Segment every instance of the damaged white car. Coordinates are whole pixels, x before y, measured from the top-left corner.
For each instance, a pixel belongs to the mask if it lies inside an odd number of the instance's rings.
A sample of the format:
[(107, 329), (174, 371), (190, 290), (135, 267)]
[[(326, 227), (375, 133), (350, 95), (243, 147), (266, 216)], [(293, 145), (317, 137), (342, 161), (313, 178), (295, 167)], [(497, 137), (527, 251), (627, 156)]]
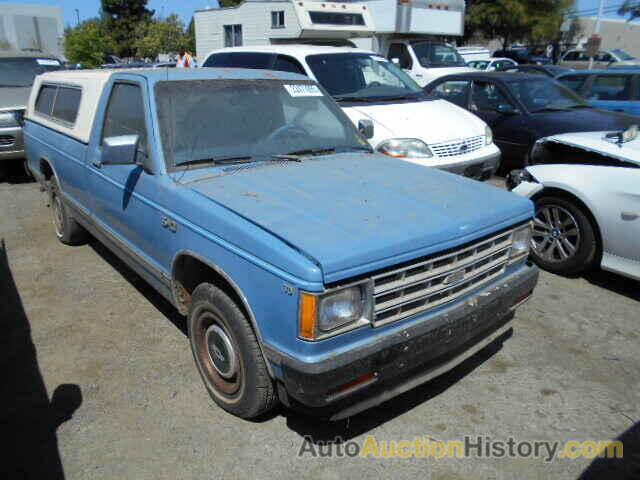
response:
[(564, 134), (543, 138), (537, 142), (532, 157), (534, 165), (511, 173), (507, 180), (508, 189), (534, 201), (536, 208), (531, 258), (542, 268), (558, 274), (579, 274), (597, 266), (640, 281), (640, 139), (635, 125), (625, 131), (615, 132), (589, 132)]

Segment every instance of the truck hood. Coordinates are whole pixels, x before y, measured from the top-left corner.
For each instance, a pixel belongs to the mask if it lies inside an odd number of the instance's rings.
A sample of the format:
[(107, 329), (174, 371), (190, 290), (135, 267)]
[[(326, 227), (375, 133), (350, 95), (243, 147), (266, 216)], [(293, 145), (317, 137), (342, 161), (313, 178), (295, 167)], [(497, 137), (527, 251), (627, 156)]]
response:
[[(481, 119), (456, 105), (441, 99), (416, 102), (406, 102), (351, 106), (342, 108), (356, 125), (363, 118), (371, 119), (375, 125), (375, 129), (383, 128), (387, 132), (386, 138), (400, 137), (405, 138), (418, 138), (429, 144), (444, 142), (461, 138), (464, 131), (464, 136), (477, 136), (485, 134), (485, 124)], [(380, 137), (380, 132), (376, 130), (376, 137)]]
[(0, 110), (15, 110), (26, 109), (31, 90), (31, 87), (0, 87)]
[(321, 268), (327, 284), (459, 245), (530, 218), (534, 214), (531, 202), (498, 188), (435, 169), (416, 165), (380, 155), (343, 154), (307, 159), (300, 163), (291, 162), (271, 164), (232, 170), (222, 175), (204, 175), (189, 180), (188, 187), (261, 227), (303, 253)]

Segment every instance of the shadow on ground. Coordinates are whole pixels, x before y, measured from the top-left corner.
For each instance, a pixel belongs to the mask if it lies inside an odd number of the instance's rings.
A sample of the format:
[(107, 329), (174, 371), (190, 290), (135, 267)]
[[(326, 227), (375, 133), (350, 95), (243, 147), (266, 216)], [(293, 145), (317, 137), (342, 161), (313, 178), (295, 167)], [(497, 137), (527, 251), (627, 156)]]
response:
[(38, 479), (59, 480), (65, 477), (58, 449), (56, 429), (70, 418), (83, 401), (79, 385), (63, 384), (56, 388), (50, 401), (38, 364), (36, 350), (31, 337), (30, 325), (10, 269), (5, 243), (0, 240), (0, 317), (4, 331), (0, 337), (0, 383), (2, 390), (0, 397), (0, 427), (5, 443), (3, 450), (5, 461), (0, 463), (0, 479)]
[[(331, 422), (292, 410), (282, 406), (278, 409), (253, 420), (258, 423), (267, 422), (279, 415), (285, 416), (289, 428), (303, 437), (310, 437), (316, 442), (334, 441), (337, 437), (345, 441), (360, 435), (405, 413), (418, 405), (428, 401), (446, 390), (477, 368), (501, 349), (503, 343), (512, 333), (508, 333), (495, 341), (451, 371), (421, 386), (395, 398), (377, 407), (345, 420), (335, 422)], [(89, 244), (97, 254), (110, 265), (173, 324), (179, 330), (186, 336), (187, 332), (185, 318), (177, 312), (176, 308), (117, 256), (96, 239)]]
[(587, 281), (597, 286), (627, 297), (633, 300), (640, 301), (640, 289), (638, 289), (638, 281), (614, 273), (599, 269), (596, 269), (585, 274), (584, 277)]
[(11, 184), (21, 184), (33, 182), (35, 180), (29, 175), (28, 175), (25, 168), (23, 159), (19, 159), (17, 160), (4, 160), (0, 166), (0, 183), (5, 182)]
[(127, 281), (157, 309), (179, 330), (186, 336), (188, 335), (185, 317), (181, 315), (171, 303), (133, 270), (110, 250), (100, 242), (94, 239), (90, 242), (90, 247), (105, 261), (113, 268)]
[(622, 458), (598, 458), (592, 462), (590, 466), (585, 470), (578, 480), (636, 480), (640, 478), (640, 422), (637, 422), (616, 439), (621, 441), (623, 446)]

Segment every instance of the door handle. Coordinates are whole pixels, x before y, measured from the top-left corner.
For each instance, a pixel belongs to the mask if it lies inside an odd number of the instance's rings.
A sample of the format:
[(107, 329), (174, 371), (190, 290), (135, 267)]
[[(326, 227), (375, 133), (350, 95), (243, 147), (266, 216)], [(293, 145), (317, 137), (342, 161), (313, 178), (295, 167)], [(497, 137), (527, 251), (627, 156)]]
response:
[(101, 168), (102, 167), (102, 163), (100, 159), (95, 159), (95, 158), (91, 160), (92, 165), (97, 168)]
[(638, 219), (640, 216), (640, 214), (633, 212), (621, 212), (621, 216), (622, 220), (626, 220), (629, 221)]
[(421, 74), (415, 74), (416, 77), (422, 78), (424, 76)]

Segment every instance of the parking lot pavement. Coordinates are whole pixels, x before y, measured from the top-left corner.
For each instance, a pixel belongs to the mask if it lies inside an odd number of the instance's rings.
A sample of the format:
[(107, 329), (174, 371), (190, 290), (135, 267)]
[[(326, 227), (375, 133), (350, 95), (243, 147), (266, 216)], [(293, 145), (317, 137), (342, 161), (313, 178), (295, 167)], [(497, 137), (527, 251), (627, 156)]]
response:
[[(337, 437), (363, 445), (370, 434), (378, 441), (407, 440), (426, 436), (439, 440), (460, 440), (466, 435), (503, 440), (603, 440), (617, 437), (640, 421), (639, 283), (599, 271), (584, 278), (567, 279), (543, 272), (534, 297), (517, 312), (513, 336), (503, 346), (493, 345), (449, 374), (361, 415), (338, 423), (326, 423), (282, 409), (259, 422), (247, 422), (229, 415), (213, 405), (200, 383), (188, 345), (183, 317), (99, 243), (73, 248), (57, 242), (44, 196), (33, 183), (0, 183), (0, 239), (4, 239), (5, 267), (1, 269), (2, 322), (9, 331), (19, 331), (4, 345), (0, 365), (15, 382), (3, 382), (5, 403), (31, 390), (34, 394), (16, 410), (1, 409), (20, 430), (22, 442), (32, 440), (31, 450), (16, 445), (14, 462), (25, 462), (27, 471), (39, 463), (53, 473), (39, 478), (57, 478), (60, 462), (67, 479), (117, 478), (130, 479), (222, 478), (337, 479), (373, 475), (377, 478), (446, 479), (578, 478), (593, 460), (585, 459), (544, 461), (540, 458), (407, 458), (297, 457), (306, 434), (317, 441)], [(46, 455), (36, 454), (45, 441)]]

